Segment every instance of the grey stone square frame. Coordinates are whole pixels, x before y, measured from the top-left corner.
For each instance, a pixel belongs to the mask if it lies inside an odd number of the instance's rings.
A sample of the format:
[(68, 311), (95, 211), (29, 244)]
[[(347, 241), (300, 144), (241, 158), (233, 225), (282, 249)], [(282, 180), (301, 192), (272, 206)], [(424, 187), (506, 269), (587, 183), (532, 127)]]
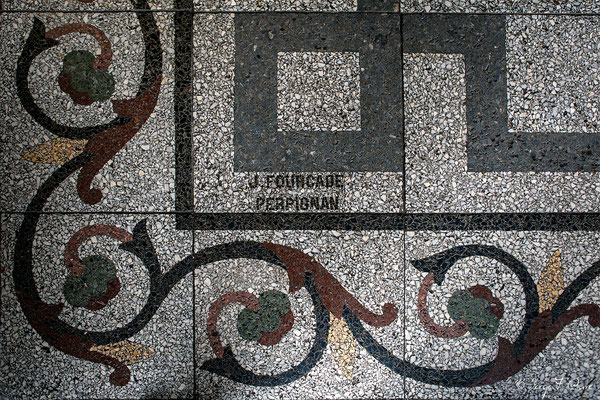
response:
[[(348, 13), (342, 14), (320, 13), (239, 13), (235, 15), (234, 166), (235, 172), (284, 172), (323, 172), (328, 171), (351, 172), (367, 171), (390, 172), (402, 172), (404, 155), (403, 145), (402, 62), (402, 23), (400, 14), (374, 13)], [(306, 131), (282, 132), (277, 130), (277, 56), (278, 52), (359, 52), (361, 73), (360, 78), (361, 131)]]

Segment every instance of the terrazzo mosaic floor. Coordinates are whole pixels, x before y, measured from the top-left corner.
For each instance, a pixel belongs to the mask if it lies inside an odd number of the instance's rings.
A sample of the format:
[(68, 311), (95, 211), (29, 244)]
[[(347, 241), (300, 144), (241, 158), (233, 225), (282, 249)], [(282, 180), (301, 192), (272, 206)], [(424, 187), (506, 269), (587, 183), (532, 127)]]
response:
[(8, 399), (68, 398), (287, 399), (600, 399), (600, 7), (596, 0), (399, 0), (4, 0), (0, 5), (1, 209), (0, 397)]

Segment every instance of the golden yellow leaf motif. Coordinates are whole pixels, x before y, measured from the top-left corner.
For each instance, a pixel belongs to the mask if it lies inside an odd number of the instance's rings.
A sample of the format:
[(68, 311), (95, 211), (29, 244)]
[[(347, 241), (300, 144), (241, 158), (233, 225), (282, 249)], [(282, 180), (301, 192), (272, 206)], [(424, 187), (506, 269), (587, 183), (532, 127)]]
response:
[(156, 353), (153, 349), (147, 346), (129, 341), (128, 339), (120, 342), (91, 347), (89, 350), (98, 352), (114, 358), (122, 362), (127, 365), (138, 363), (151, 357)]
[(37, 146), (27, 152), (21, 159), (36, 163), (44, 163), (61, 165), (83, 152), (87, 140), (75, 140), (59, 137)]
[(328, 340), (331, 347), (334, 358), (336, 360), (341, 371), (346, 378), (351, 379), (355, 360), (356, 350), (357, 344), (344, 319), (339, 319), (330, 313), (330, 319), (331, 321)]
[(564, 280), (561, 261), (560, 252), (556, 251), (548, 261), (538, 282), (537, 289), (539, 298), (540, 312), (551, 309), (564, 289)]

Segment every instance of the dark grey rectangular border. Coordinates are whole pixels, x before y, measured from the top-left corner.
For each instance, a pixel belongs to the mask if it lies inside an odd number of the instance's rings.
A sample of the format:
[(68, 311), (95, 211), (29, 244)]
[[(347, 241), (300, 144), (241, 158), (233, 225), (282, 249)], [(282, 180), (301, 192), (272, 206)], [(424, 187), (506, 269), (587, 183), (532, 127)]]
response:
[[(175, 12), (174, 19), (174, 78), (175, 82), (173, 92), (175, 140), (175, 207), (176, 211), (194, 211), (194, 197), (193, 190), (194, 186), (193, 123), (193, 41), (194, 13), (186, 11)], [(193, 0), (175, 0), (175, 5), (182, 8), (193, 7)]]
[(404, 0), (357, 0), (357, 11), (362, 12), (368, 11), (385, 12), (385, 11), (392, 12), (396, 6), (398, 11), (400, 8), (400, 3)]
[[(469, 171), (528, 171), (533, 170), (562, 171), (600, 171), (600, 135), (584, 134), (510, 134), (507, 128), (506, 93), (506, 74), (504, 40), (505, 15), (463, 14), (403, 14), (402, 19), (404, 52), (440, 52), (465, 54), (467, 88), (469, 135)], [(334, 214), (194, 213), (192, 135), (181, 134), (192, 130), (192, 93), (183, 89), (192, 83), (191, 68), (193, 64), (192, 37), (183, 37), (176, 46), (176, 88), (183, 97), (175, 97), (175, 104), (176, 124), (176, 220), (178, 229), (208, 230), (237, 229), (310, 229), (393, 230), (397, 229), (420, 230), (539, 230), (562, 231), (600, 231), (600, 213), (530, 213), (412, 214), (355, 213)], [(194, 21), (182, 13), (178, 19), (182, 33)], [(497, 135), (499, 142), (490, 142), (483, 133), (491, 127)], [(479, 87), (473, 82), (477, 77), (490, 80), (491, 86)], [(475, 63), (482, 58), (491, 62), (478, 70)], [(539, 149), (538, 135), (543, 135), (547, 147)], [(469, 42), (477, 52), (465, 53)], [(508, 147), (512, 148), (514, 153), (502, 153)], [(567, 148), (560, 142), (568, 138)], [(531, 152), (535, 148), (539, 154)]]
[(600, 231), (600, 213), (469, 213), (457, 214), (417, 213), (413, 214), (395, 213), (189, 213), (191, 214), (176, 214), (176, 227), (180, 230), (350, 230), (354, 231), (369, 230), (430, 230), (437, 231), (452, 230), (523, 231)]

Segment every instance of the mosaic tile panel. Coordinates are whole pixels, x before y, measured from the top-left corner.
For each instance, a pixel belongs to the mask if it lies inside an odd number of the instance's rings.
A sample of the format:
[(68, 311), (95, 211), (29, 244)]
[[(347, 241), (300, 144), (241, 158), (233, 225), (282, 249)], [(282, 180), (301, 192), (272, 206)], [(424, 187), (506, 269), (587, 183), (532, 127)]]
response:
[(157, 9), (170, 8), (174, 7), (176, 3), (181, 3), (170, 0), (118, 0), (114, 1), (102, 0), (33, 0), (29, 1), (21, 0), (5, 0), (3, 3), (3, 9), (14, 11), (20, 10), (27, 11), (40, 11), (40, 10), (57, 12), (64, 11), (97, 11), (118, 10), (122, 11), (136, 9)]
[[(81, 172), (64, 182), (49, 201), (47, 211), (166, 211), (174, 209), (175, 158), (173, 116), (173, 25), (174, 13), (93, 13), (53, 14), (8, 13), (0, 16), (3, 47), (1, 59), (3, 71), (0, 96), (4, 107), (1, 140), (3, 150), (1, 168), (3, 179), (12, 189), (1, 194), (2, 209), (8, 211), (25, 211), (28, 202), (42, 182), (50, 176), (57, 166), (84, 154), (92, 158)], [(86, 79), (88, 71), (96, 71)]]
[[(600, 243), (598, 235), (593, 233), (445, 231), (407, 232), (406, 249), (406, 359), (420, 367), (468, 372), (450, 378), (451, 372), (441, 376), (422, 370), (406, 377), (407, 398), (594, 398), (598, 365), (592, 356), (598, 348), (596, 313), (600, 280), (595, 278), (583, 286), (580, 277), (598, 265), (594, 262)], [(446, 258), (444, 268), (428, 273), (423, 267), (435, 259), (439, 267)], [(436, 379), (448, 388), (430, 384)], [(556, 314), (558, 309), (564, 310), (561, 318)], [(567, 296), (571, 304), (563, 304)]]
[(259, 1), (239, 0), (194, 0), (194, 9), (198, 11), (235, 11), (258, 12), (287, 11), (310, 12), (351, 12), (356, 10), (357, 4), (357, 0), (318, 0), (314, 1), (304, 0), (264, 0)]
[(405, 57), (405, 82), (407, 111), (406, 132), (407, 154), (407, 210), (417, 212), (598, 212), (597, 198), (600, 188), (600, 181), (597, 172), (471, 172), (468, 168), (467, 125), (465, 115), (465, 69), (464, 58), (459, 55), (425, 54), (412, 54)]
[(503, 2), (396, 0), (274, 1), (185, 0), (163, 1), (8, 1), (0, 9), (0, 87), (0, 398), (400, 399), (481, 398), (593, 399), (599, 397), (600, 258), (600, 136), (597, 128), (598, 10), (590, 1)]
[[(26, 231), (35, 224), (36, 217), (3, 214), (2, 222), (2, 312), (0, 366), (0, 391), (3, 397), (28, 399), (35, 398), (188, 398), (193, 396), (193, 330), (192, 278), (188, 275), (177, 281), (169, 280), (171, 267), (182, 262), (191, 253), (192, 237), (190, 232), (175, 231), (173, 218), (157, 216), (148, 219), (135, 215), (43, 215), (37, 224), (37, 235), (29, 245)], [(135, 226), (145, 226), (148, 239), (157, 251), (158, 266), (144, 265), (144, 245), (134, 244), (126, 249), (122, 244), (136, 236)]]
[[(219, 261), (196, 271), (196, 331), (199, 344), (196, 348), (198, 361), (197, 382), (200, 398), (217, 398), (220, 392), (227, 393), (227, 398), (294, 398), (298, 396), (309, 398), (400, 398), (404, 396), (402, 378), (372, 358), (357, 339), (365, 335), (373, 335), (399, 359), (403, 358), (403, 232), (357, 231), (263, 231), (225, 232), (205, 231), (196, 235), (196, 254), (200, 257), (215, 246), (224, 246), (224, 254), (231, 241), (247, 247), (237, 249), (239, 259)], [(273, 291), (289, 298), (294, 325), (286, 327), (283, 317), (276, 331), (259, 323), (263, 330), (260, 337), (248, 337), (248, 324), (244, 319), (244, 313), (254, 313), (251, 298), (259, 301), (258, 316), (263, 308), (260, 298)], [(364, 333), (353, 332), (344, 316), (351, 309), (361, 320), (355, 325)], [(225, 362), (239, 363), (243, 369), (231, 374), (224, 368)], [(265, 252), (265, 246), (278, 257), (270, 260), (271, 254)], [(288, 273), (278, 263), (277, 258), (283, 261)], [(264, 340), (277, 334), (273, 343)], [(252, 250), (249, 246), (260, 244), (260, 248)], [(211, 340), (211, 335), (218, 338), (217, 344)], [(230, 361), (228, 352), (232, 352), (234, 359)], [(225, 356), (219, 356), (224, 346)]]
[(488, 1), (482, 0), (401, 0), (400, 7), (402, 12), (411, 13), (480, 13), (528, 13), (545, 14), (598, 13), (600, 9), (599, 5), (593, 0), (568, 1), (558, 0), (523, 0), (519, 1), (509, 0), (492, 0)]
[[(331, 173), (303, 172), (292, 172), (282, 168), (282, 173), (250, 172), (239, 171), (235, 166), (235, 74), (236, 56), (234, 32), (235, 18), (233, 14), (203, 15), (194, 16), (194, 59), (195, 71), (193, 85), (194, 96), (193, 151), (188, 157), (189, 162), (177, 164), (182, 183), (178, 186), (177, 209), (200, 212), (263, 212), (267, 211), (288, 212), (398, 212), (402, 210), (402, 174), (397, 172), (349, 172), (339, 173), (334, 169)], [(274, 91), (270, 99), (272, 122), (276, 124), (278, 107), (285, 107), (277, 101), (277, 95)], [(287, 81), (289, 76), (286, 67), (274, 77), (271, 89), (277, 90), (278, 81)], [(344, 135), (348, 132), (315, 132), (315, 136), (323, 140), (331, 139), (333, 135)], [(269, 135), (284, 137), (288, 134), (273, 127)], [(249, 96), (248, 105), (260, 113), (261, 107)], [(255, 152), (250, 154), (252, 161), (261, 160), (261, 156)], [(355, 131), (350, 133), (368, 138), (367, 132)], [(332, 58), (338, 53), (322, 53), (322, 57)], [(392, 140), (399, 141), (400, 135), (392, 133)], [(327, 155), (318, 158), (328, 162)], [(335, 92), (336, 97), (344, 90)], [(269, 31), (264, 39), (269, 40)], [(257, 120), (262, 119), (261, 115), (257, 114)], [(302, 152), (302, 146), (295, 145)], [(277, 58), (274, 52), (273, 61)], [(293, 144), (293, 139), (287, 141)]]

